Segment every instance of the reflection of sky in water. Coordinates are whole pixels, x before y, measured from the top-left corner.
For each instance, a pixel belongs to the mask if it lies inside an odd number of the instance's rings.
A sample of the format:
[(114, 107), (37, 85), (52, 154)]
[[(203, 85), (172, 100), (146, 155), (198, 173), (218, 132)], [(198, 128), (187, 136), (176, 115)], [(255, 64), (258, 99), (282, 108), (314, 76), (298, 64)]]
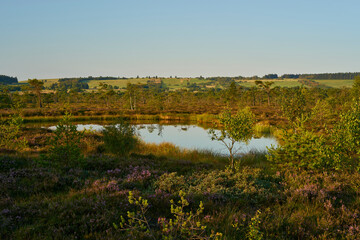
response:
[[(145, 141), (145, 142), (154, 143), (170, 142), (182, 148), (193, 149), (210, 150), (214, 152), (218, 152), (224, 154), (228, 154), (228, 151), (222, 143), (218, 141), (212, 141), (207, 130), (195, 125), (169, 125), (147, 124), (142, 124), (140, 125), (136, 125), (137, 132), (141, 139)], [(239, 153), (245, 153), (252, 150), (267, 151), (266, 146), (270, 147), (272, 145), (277, 145), (275, 138), (267, 137), (256, 138), (258, 139), (253, 138), (247, 146), (245, 143), (237, 144), (236, 147), (240, 148)], [(99, 131), (103, 129), (102, 125), (92, 124), (78, 124), (77, 129), (81, 131), (85, 129)], [(50, 127), (53, 131), (56, 127)]]

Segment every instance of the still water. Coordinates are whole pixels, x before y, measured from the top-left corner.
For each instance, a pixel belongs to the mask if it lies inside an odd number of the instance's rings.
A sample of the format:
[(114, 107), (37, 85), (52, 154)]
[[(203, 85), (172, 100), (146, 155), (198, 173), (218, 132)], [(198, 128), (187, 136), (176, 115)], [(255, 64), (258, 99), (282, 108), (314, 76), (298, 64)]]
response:
[[(204, 150), (209, 150), (221, 154), (227, 155), (228, 151), (222, 142), (216, 141), (212, 141), (210, 135), (208, 134), (208, 130), (196, 125), (186, 125), (180, 124), (174, 125), (150, 124), (134, 124), (137, 135), (144, 141), (150, 143), (156, 143), (169, 142), (181, 148)], [(277, 142), (275, 138), (271, 136), (255, 138), (250, 140), (248, 144), (240, 143), (236, 145), (239, 154), (243, 154), (253, 150), (262, 151), (267, 151), (266, 147), (277, 146)], [(79, 131), (88, 130), (100, 131), (104, 129), (104, 125), (96, 124), (77, 124), (77, 128)], [(57, 127), (53, 126), (49, 128), (53, 130)]]

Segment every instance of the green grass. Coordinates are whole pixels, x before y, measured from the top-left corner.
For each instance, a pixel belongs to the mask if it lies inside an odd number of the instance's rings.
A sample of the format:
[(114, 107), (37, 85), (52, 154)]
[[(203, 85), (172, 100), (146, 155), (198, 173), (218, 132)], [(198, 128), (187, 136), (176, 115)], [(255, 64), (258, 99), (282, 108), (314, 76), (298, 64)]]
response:
[[(293, 80), (287, 79), (289, 80), (269, 80), (275, 84), (271, 87), (289, 87), (287, 88), (295, 87), (299, 87), (303, 84), (299, 83), (297, 80)], [(257, 80), (240, 80), (242, 81), (238, 81), (238, 83), (240, 86), (247, 87), (252, 87), (256, 86), (255, 81)]]
[(56, 78), (52, 79), (38, 79), (44, 82), (44, 87), (49, 87), (53, 84), (58, 82), (59, 78)]
[[(117, 86), (121, 89), (122, 88), (126, 88), (126, 87), (128, 83), (135, 84), (145, 84), (150, 80), (154, 80), (154, 78), (131, 78), (127, 79), (123, 79), (105, 80), (91, 80), (87, 81), (88, 84), (90, 89), (93, 89), (99, 86), (100, 83), (105, 83), (109, 85), (116, 86)], [(211, 81), (194, 78), (162, 78), (161, 80), (165, 83), (170, 90), (174, 90), (184, 88), (186, 89), (188, 81), (191, 85), (192, 83), (201, 84), (208, 83)], [(43, 81), (44, 81), (44, 87), (49, 87), (53, 84), (57, 82), (58, 82), (59, 79), (39, 79)]]
[(353, 80), (343, 80), (339, 79), (341, 80), (314, 80), (319, 83), (333, 88), (341, 88), (345, 87), (347, 88), (351, 88), (353, 84)]
[[(163, 78), (161, 79), (170, 90), (176, 90), (184, 88), (187, 88), (188, 81), (190, 84), (195, 83), (199, 85), (204, 85), (210, 87), (215, 85), (210, 80), (194, 78)], [(133, 84), (146, 84), (148, 80), (153, 80), (153, 78), (131, 78), (129, 79), (101, 80), (91, 80), (87, 81), (90, 89), (93, 89), (99, 86), (100, 83), (105, 83), (113, 86), (117, 86), (121, 89), (126, 87), (129, 82)], [(343, 80), (314, 80), (326, 86), (334, 88), (351, 87), (353, 83), (353, 80)], [(299, 79), (285, 79), (283, 80), (269, 80), (275, 82), (274, 87), (289, 87), (287, 88), (295, 87), (299, 87), (303, 85), (297, 81)], [(252, 87), (256, 86), (255, 83), (256, 80), (238, 80), (237, 82), (240, 86), (247, 87)], [(41, 79), (44, 83), (44, 87), (50, 87), (54, 83), (56, 83), (59, 79)]]
[(138, 83), (142, 84), (146, 84), (148, 79), (118, 79), (114, 80), (93, 80), (87, 81), (89, 88), (92, 88), (99, 87), (100, 83), (103, 83), (114, 86), (118, 86), (120, 88), (126, 88), (126, 87), (129, 82), (132, 84), (138, 84)]

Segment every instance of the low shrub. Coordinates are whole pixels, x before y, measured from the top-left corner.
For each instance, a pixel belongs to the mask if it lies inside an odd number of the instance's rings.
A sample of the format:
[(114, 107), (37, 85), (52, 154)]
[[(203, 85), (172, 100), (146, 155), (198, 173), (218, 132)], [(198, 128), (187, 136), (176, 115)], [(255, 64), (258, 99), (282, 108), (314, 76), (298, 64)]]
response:
[(0, 124), (0, 149), (3, 148), (10, 150), (22, 151), (23, 149), (27, 147), (28, 144), (26, 139), (20, 135), (22, 135), (21, 127), (23, 123), (23, 119), (20, 115), (16, 114), (12, 115), (11, 115), (9, 119), (5, 121), (1, 121)]
[(184, 176), (177, 176), (177, 173), (175, 172), (171, 172), (173, 173), (166, 173), (160, 176), (158, 180), (156, 181), (155, 186), (157, 186), (157, 188), (163, 191), (165, 191), (169, 193), (173, 193), (177, 192), (183, 188), (185, 184), (185, 180)]
[(52, 161), (53, 163), (62, 165), (62, 166), (66, 167), (78, 165), (82, 162), (83, 158), (81, 151), (80, 145), (84, 132), (77, 131), (76, 125), (71, 124), (71, 115), (67, 113), (62, 119), (56, 127), (56, 130), (54, 131), (54, 135), (49, 141), (50, 149), (49, 147), (48, 159)]
[(138, 142), (137, 138), (135, 136), (135, 128), (126, 123), (122, 122), (120, 123), (115, 125), (104, 127), (106, 128), (102, 131), (103, 135), (104, 146), (107, 151), (113, 154), (120, 156), (127, 156), (136, 146)]
[(319, 136), (312, 132), (303, 129), (299, 129), (299, 130), (293, 133), (289, 132), (284, 133), (282, 141), (284, 144), (277, 147), (273, 147), (269, 148), (269, 155), (267, 155), (268, 160), (275, 163), (283, 164), (287, 166), (294, 166), (303, 168), (308, 169), (331, 168), (333, 167), (330, 157), (330, 150), (325, 138), (323, 136)]

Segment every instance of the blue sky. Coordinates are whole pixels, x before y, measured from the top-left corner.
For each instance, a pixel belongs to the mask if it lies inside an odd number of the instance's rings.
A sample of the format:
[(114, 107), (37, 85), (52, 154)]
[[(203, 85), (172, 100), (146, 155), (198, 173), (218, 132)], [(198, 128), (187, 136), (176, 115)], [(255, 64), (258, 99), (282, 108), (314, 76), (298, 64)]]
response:
[(360, 17), (359, 13), (360, 1), (316, 0), (247, 0), (176, 0), (4, 0), (0, 0), (0, 74), (16, 76), (21, 80), (32, 78), (50, 78), (80, 76), (171, 76), (241, 76), (263, 75), (269, 73), (354, 72), (360, 70)]

